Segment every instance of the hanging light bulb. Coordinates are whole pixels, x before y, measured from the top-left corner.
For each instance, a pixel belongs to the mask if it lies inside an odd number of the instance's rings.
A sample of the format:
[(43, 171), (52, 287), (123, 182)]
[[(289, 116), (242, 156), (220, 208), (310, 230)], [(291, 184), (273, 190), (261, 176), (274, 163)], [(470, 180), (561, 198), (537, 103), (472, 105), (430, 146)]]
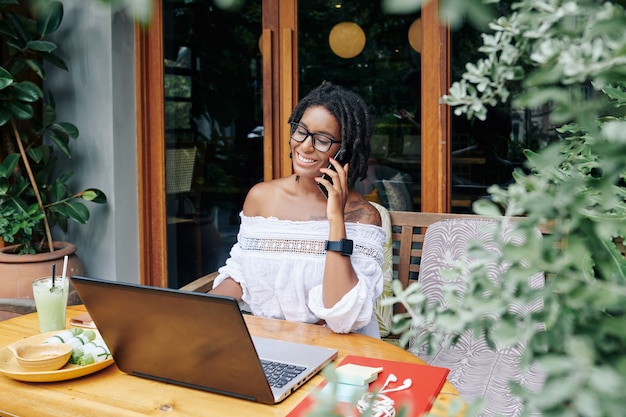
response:
[(418, 18), (413, 21), (408, 31), (408, 40), (410, 45), (416, 52), (421, 53), (422, 49), (422, 22), (421, 18)]
[(332, 51), (338, 56), (342, 58), (352, 58), (360, 54), (364, 48), (366, 41), (365, 33), (359, 25), (353, 22), (340, 22), (331, 29), (329, 36), (329, 44)]

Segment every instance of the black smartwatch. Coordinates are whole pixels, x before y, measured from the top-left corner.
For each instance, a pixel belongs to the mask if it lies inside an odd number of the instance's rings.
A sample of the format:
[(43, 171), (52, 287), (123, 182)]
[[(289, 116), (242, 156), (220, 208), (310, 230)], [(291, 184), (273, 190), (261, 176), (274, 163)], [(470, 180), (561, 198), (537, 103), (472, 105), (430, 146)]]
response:
[(342, 255), (347, 256), (351, 255), (353, 252), (353, 241), (349, 239), (344, 238), (339, 241), (325, 241), (325, 251), (333, 251), (340, 252)]

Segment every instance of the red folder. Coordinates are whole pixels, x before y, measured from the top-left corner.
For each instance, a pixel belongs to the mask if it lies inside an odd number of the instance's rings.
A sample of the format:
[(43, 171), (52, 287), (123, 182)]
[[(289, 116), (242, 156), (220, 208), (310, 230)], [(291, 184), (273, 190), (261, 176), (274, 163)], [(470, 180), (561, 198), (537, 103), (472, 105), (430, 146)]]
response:
[[(394, 406), (398, 412), (403, 408), (407, 409), (407, 416), (418, 417), (423, 415), (429, 411), (434, 401), (444, 385), (450, 369), (425, 365), (348, 355), (338, 366), (350, 363), (360, 365), (372, 367), (383, 367), (383, 370), (375, 381), (370, 384), (368, 391), (373, 392), (380, 390), (390, 374), (395, 374), (398, 382), (387, 387), (391, 388), (401, 384), (407, 377), (412, 379), (412, 386), (405, 390), (385, 394), (395, 402)], [(290, 412), (286, 417), (304, 417), (311, 413), (315, 406), (317, 391), (311, 393)], [(338, 408), (346, 407), (346, 403), (339, 403)], [(351, 415), (359, 415), (355, 408)], [(318, 388), (322, 388), (327, 382), (322, 382)]]

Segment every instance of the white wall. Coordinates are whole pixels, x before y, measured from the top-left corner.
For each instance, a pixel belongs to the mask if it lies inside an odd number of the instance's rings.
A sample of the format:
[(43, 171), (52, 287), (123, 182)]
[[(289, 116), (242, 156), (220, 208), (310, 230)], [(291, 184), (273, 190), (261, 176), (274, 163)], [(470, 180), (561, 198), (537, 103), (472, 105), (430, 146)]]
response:
[(75, 172), (72, 182), (75, 191), (90, 187), (102, 189), (109, 199), (106, 205), (87, 203), (91, 214), (90, 221), (84, 226), (70, 221), (68, 235), (64, 236), (60, 230), (54, 231), (55, 239), (70, 241), (78, 246), (78, 254), (83, 261), (90, 276), (123, 281), (139, 282), (138, 205), (136, 133), (134, 24), (125, 14), (111, 11), (110, 6), (103, 6), (94, 1), (76, 0), (63, 0), (65, 12), (60, 29), (49, 38), (58, 44), (57, 52), (66, 62), (69, 72), (48, 65), (44, 93), (48, 88), (53, 92), (56, 103), (58, 120), (74, 123), (80, 131), (79, 139), (70, 145), (73, 156), (70, 161), (60, 155), (60, 162)]

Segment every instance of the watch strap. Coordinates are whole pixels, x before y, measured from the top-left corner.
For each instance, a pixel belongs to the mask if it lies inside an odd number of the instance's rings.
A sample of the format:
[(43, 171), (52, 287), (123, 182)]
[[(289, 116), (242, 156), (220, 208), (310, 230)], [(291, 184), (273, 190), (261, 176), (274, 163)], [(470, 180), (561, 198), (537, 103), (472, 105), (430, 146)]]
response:
[(328, 251), (335, 251), (340, 253), (345, 256), (350, 256), (353, 252), (353, 241), (349, 239), (344, 238), (339, 241), (325, 241), (325, 249)]

